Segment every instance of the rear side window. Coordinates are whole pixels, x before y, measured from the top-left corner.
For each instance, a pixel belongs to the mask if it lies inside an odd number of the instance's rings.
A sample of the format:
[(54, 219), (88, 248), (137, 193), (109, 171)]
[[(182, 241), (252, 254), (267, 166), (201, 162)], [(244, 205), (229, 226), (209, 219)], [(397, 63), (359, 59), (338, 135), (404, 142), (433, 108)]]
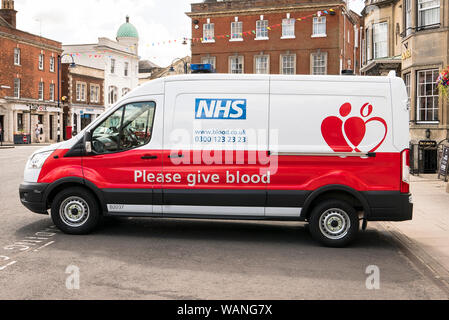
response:
[(98, 154), (102, 154), (120, 152), (137, 148), (150, 143), (156, 106), (154, 102), (140, 102), (126, 105), (118, 109), (100, 124), (92, 133), (92, 147), (94, 152)]

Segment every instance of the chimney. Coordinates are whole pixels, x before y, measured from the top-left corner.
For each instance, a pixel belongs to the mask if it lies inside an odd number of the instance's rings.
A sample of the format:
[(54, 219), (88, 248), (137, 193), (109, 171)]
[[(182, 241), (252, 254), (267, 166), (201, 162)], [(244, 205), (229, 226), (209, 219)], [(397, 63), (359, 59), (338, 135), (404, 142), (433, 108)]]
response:
[(2, 4), (1, 2), (0, 17), (7, 21), (15, 30), (16, 26), (16, 16), (17, 12), (14, 8), (14, 0), (1, 0)]

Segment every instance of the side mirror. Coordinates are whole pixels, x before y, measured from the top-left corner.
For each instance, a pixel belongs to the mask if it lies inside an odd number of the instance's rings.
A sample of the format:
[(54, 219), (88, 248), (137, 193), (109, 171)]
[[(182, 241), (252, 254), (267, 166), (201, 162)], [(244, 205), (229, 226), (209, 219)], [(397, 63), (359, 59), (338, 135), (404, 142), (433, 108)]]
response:
[(88, 131), (85, 133), (84, 140), (84, 147), (87, 154), (93, 153), (92, 152), (92, 144), (91, 139), (92, 141), (92, 135), (90, 131)]

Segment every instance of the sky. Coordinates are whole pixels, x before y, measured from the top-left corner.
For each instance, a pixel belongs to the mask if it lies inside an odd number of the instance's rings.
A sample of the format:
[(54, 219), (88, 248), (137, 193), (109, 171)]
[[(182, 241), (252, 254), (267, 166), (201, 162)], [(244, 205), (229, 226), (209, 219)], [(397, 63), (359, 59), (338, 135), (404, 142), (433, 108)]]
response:
[[(190, 54), (190, 46), (181, 44), (179, 40), (185, 37), (191, 37), (191, 21), (184, 13), (190, 11), (190, 4), (194, 2), (203, 2), (198, 0), (57, 0), (15, 0), (15, 8), (18, 12), (17, 21), (18, 29), (40, 35), (44, 37), (59, 41), (65, 44), (75, 44), (96, 43), (99, 37), (105, 37), (115, 39), (117, 31), (121, 24), (125, 22), (126, 15), (130, 15), (130, 22), (137, 28), (140, 37), (139, 54), (142, 59), (148, 59), (161, 66), (169, 66), (173, 60)], [(350, 6), (355, 12), (360, 12), (363, 7), (363, 0), (347, 0)], [(176, 43), (165, 44), (161, 42), (177, 39)]]

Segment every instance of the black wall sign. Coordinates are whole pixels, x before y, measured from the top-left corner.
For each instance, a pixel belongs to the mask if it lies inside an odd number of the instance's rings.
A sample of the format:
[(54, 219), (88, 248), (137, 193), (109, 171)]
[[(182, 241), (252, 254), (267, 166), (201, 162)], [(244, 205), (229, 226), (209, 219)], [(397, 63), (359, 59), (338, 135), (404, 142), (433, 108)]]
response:
[(437, 147), (437, 143), (436, 141), (426, 140), (421, 140), (419, 143), (419, 147), (424, 148), (435, 148)]

